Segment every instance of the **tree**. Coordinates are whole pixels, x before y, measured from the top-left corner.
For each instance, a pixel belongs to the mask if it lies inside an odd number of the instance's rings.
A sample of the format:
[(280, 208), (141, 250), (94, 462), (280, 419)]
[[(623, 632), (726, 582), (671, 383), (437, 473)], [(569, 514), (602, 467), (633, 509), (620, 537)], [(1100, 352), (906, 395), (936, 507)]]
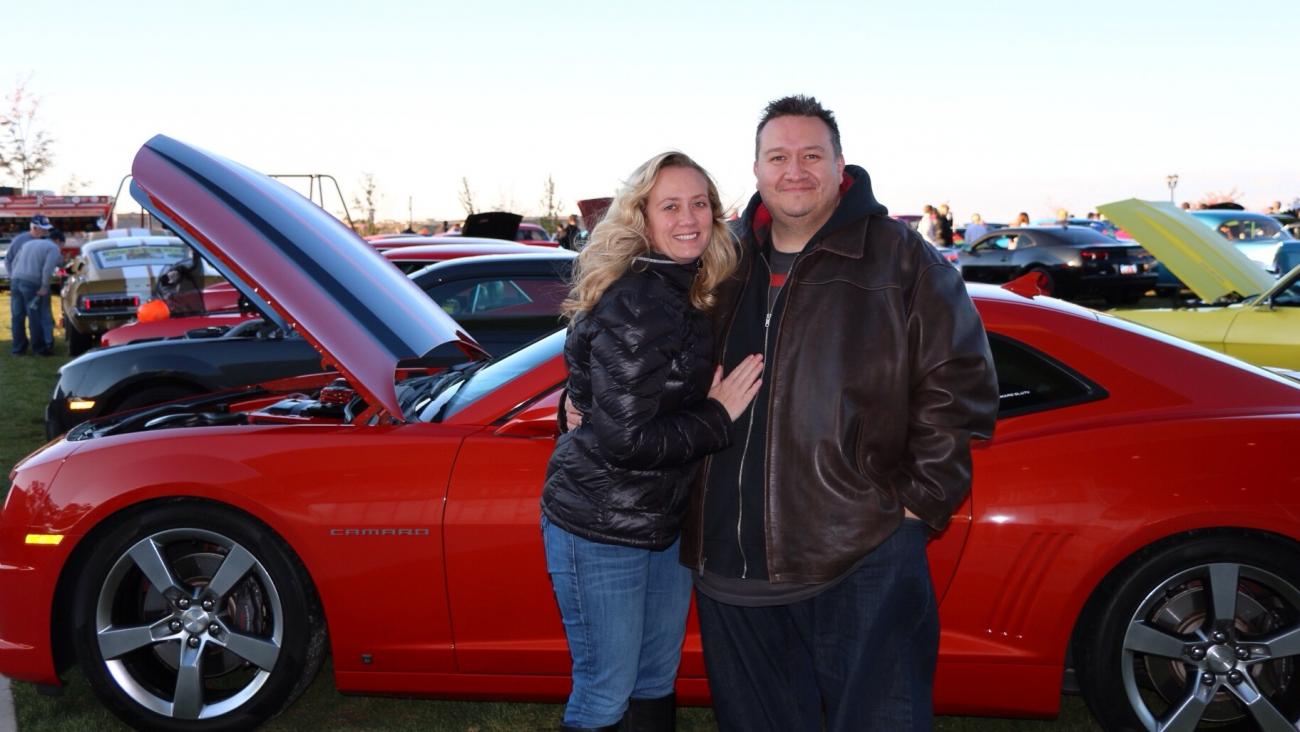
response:
[(363, 212), (366, 220), (362, 226), (364, 235), (372, 235), (377, 232), (375, 217), (378, 202), (383, 196), (377, 192), (377, 187), (373, 174), (363, 172), (363, 177), (360, 183), (362, 193), (361, 197), (353, 196), (353, 206)]
[(62, 195), (77, 195), (93, 185), (93, 181), (80, 179), (77, 175), (73, 174), (63, 186), (60, 191)]
[(474, 200), (474, 195), (467, 178), (462, 176), (461, 184), (461, 188), (458, 194), (459, 201), (466, 214), (466, 217), (472, 216), (476, 211)]
[(40, 98), (27, 91), (28, 78), (17, 83), (15, 89), (7, 98), (6, 110), (0, 113), (0, 165), (12, 176), (20, 181), (23, 193), (27, 193), (31, 181), (51, 166), (53, 162), (52, 146), (54, 141), (39, 125)]
[(553, 231), (559, 228), (563, 215), (563, 201), (557, 196), (553, 175), (548, 175), (543, 188), (543, 193), (540, 203), (542, 214), (540, 221), (540, 225), (549, 231)]

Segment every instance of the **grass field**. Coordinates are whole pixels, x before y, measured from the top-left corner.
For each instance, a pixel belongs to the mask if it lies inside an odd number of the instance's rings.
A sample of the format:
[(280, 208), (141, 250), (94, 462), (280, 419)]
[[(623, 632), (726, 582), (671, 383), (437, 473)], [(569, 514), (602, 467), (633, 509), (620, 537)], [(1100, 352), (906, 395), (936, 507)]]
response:
[[(560, 705), (418, 700), (346, 696), (336, 693), (328, 664), (302, 698), (264, 729), (285, 731), (309, 729), (318, 732), (341, 730), (402, 730), (476, 732), (556, 729), (562, 709)], [(6, 406), (6, 418), (0, 421), (0, 466), (7, 476), (14, 463), (44, 443), (43, 410), (56, 382), (58, 366), (67, 361), (62, 330), (56, 330), (58, 358), (11, 357), (9, 294), (0, 292), (0, 323), (5, 325), (0, 343), (0, 393)], [(61, 697), (41, 696), (31, 684), (14, 682), (13, 689), (19, 728), (23, 732), (76, 732), (127, 729), (101, 707), (78, 670), (71, 671)], [(938, 718), (935, 729), (956, 732), (1071, 732), (1097, 729), (1078, 697), (1064, 697), (1060, 719), (1046, 721), (945, 717)], [(684, 709), (679, 712), (679, 729), (684, 732), (715, 729), (710, 709)], [(59, 322), (58, 304), (55, 300), (55, 321)], [(7, 479), (0, 490), (8, 492)]]

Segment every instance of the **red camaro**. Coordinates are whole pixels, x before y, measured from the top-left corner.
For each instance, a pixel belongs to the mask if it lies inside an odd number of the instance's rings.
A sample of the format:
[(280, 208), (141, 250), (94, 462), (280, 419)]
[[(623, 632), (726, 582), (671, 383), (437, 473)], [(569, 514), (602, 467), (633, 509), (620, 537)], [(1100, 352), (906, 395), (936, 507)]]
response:
[[(480, 698), (561, 700), (569, 690), (569, 657), (545, 567), (538, 523), (541, 480), (555, 437), (555, 404), (565, 376), (560, 332), (497, 361), (476, 360), (480, 351), (426, 295), (329, 215), (254, 171), (159, 136), (136, 155), (132, 194), (278, 318), (293, 322), (343, 374), (178, 402), (82, 425), (17, 466), (0, 524), (0, 674), (49, 686), (75, 661), (105, 704), (132, 725), (208, 730), (248, 728), (280, 710), (309, 684), (328, 651), (341, 691)], [(1300, 434), (1300, 387), (1262, 370), (1074, 305), (972, 284), (995, 355), (1003, 402), (995, 438), (976, 445), (974, 491), (929, 550), (943, 628), (934, 699), (939, 713), (1052, 716), (1065, 679), (1075, 679), (1106, 728), (1187, 729), (1224, 723), (1290, 730), (1300, 715), (1300, 479), (1292, 452)], [(698, 636), (691, 624), (677, 691), (690, 704), (709, 701)], [(467, 364), (435, 374), (418, 359), (441, 346), (464, 350)], [(841, 337), (884, 348), (889, 334), (846, 331)]]

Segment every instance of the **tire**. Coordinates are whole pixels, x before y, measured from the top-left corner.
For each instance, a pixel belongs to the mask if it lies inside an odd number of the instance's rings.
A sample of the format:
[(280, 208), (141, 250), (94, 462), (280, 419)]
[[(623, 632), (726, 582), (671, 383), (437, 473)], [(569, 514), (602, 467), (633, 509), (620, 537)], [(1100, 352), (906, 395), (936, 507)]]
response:
[[(1083, 695), (1094, 716), (1106, 730), (1207, 729), (1223, 730), (1294, 729), (1300, 714), (1300, 552), (1289, 542), (1263, 535), (1236, 533), (1201, 537), (1154, 548), (1139, 555), (1100, 588), (1088, 608), (1074, 650)], [(1214, 597), (1219, 594), (1232, 604), (1231, 612), (1217, 610)]]
[(83, 334), (74, 328), (65, 315), (63, 319), (63, 325), (68, 346), (70, 357), (75, 357), (87, 351), (95, 345), (95, 338), (91, 335)]
[(157, 384), (130, 391), (116, 403), (116, 407), (104, 414), (109, 414), (153, 405), (186, 397), (199, 393), (197, 390), (179, 384)]
[(302, 693), (319, 671), (327, 645), (324, 616), (307, 573), (283, 541), (261, 523), (225, 507), (191, 502), (162, 505), (121, 521), (93, 540), (86, 563), (78, 574), (73, 603), (73, 648), (89, 683), (103, 704), (130, 726), (141, 729), (223, 731), (251, 729), (280, 712)]

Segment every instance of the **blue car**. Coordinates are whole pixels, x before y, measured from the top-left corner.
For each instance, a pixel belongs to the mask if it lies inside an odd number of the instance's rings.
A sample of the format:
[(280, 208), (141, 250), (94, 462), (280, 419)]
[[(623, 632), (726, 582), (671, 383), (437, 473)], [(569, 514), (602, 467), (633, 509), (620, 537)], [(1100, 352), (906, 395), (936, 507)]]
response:
[[(1208, 209), (1189, 212), (1200, 222), (1232, 242), (1244, 254), (1275, 275), (1287, 272), (1291, 267), (1284, 265), (1283, 258), (1294, 263), (1300, 263), (1300, 240), (1296, 240), (1277, 219), (1266, 214), (1224, 209)], [(1178, 298), (1186, 289), (1185, 285), (1162, 265), (1158, 265), (1156, 290), (1159, 295)]]

